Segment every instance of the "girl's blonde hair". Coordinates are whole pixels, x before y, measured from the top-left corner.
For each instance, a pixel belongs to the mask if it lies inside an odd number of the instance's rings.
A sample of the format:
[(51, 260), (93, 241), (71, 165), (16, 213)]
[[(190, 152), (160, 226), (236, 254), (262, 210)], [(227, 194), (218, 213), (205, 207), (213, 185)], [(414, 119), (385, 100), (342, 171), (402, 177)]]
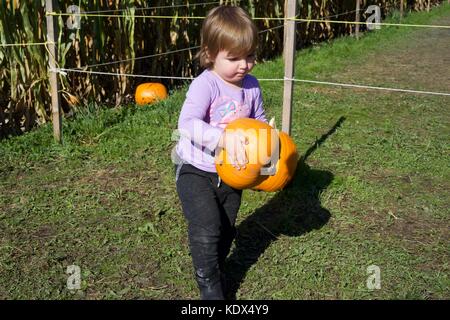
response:
[(206, 18), (203, 22), (201, 33), (201, 48), (196, 56), (200, 61), (201, 68), (211, 68), (218, 53), (222, 50), (226, 50), (232, 55), (238, 57), (242, 57), (255, 52), (258, 44), (258, 35), (257, 28), (247, 13), (242, 8), (235, 6), (219, 6), (209, 11)]

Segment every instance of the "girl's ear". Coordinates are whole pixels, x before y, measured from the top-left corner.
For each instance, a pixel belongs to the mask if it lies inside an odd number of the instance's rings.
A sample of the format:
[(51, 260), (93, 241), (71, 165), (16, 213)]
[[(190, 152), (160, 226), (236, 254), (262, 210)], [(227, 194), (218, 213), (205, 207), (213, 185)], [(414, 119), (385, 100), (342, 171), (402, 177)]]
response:
[(210, 53), (209, 49), (207, 48), (209, 47), (205, 47), (205, 50), (206, 58), (209, 60), (207, 61), (214, 62), (214, 59)]

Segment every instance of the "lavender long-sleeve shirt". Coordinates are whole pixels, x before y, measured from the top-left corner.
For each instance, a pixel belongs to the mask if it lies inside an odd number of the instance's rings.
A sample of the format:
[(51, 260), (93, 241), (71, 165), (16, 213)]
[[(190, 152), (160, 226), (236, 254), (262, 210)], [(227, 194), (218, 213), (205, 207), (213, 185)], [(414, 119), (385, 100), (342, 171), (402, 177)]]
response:
[(216, 172), (214, 161), (214, 152), (223, 131), (228, 123), (238, 118), (248, 117), (267, 122), (264, 110), (260, 87), (256, 78), (250, 75), (245, 76), (242, 83), (242, 88), (235, 87), (225, 82), (218, 75), (211, 71), (205, 70), (192, 82), (186, 95), (186, 99), (181, 110), (178, 123), (180, 138), (176, 147), (176, 153), (181, 160), (207, 172)]

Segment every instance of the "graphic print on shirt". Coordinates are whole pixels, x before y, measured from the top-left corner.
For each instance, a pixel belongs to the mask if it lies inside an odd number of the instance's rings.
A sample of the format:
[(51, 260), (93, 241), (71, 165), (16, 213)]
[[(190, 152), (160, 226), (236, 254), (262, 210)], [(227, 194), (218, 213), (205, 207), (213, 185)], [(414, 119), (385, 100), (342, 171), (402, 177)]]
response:
[(247, 104), (238, 102), (230, 97), (225, 96), (221, 96), (214, 101), (211, 106), (210, 111), (210, 124), (217, 127), (225, 128), (228, 123), (236, 119), (250, 116), (250, 108)]

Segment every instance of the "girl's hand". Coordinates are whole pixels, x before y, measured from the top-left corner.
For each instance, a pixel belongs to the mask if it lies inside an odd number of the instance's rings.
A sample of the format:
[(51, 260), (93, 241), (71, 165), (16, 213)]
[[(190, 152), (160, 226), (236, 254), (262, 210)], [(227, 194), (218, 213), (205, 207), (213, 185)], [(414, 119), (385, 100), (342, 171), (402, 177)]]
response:
[(248, 164), (248, 158), (245, 149), (245, 145), (248, 144), (248, 140), (243, 132), (237, 131), (224, 131), (219, 141), (218, 147), (225, 148), (232, 165), (238, 170), (245, 169), (247, 162)]
[(269, 122), (269, 125), (275, 129), (276, 129), (275, 118), (276, 117), (272, 117)]

